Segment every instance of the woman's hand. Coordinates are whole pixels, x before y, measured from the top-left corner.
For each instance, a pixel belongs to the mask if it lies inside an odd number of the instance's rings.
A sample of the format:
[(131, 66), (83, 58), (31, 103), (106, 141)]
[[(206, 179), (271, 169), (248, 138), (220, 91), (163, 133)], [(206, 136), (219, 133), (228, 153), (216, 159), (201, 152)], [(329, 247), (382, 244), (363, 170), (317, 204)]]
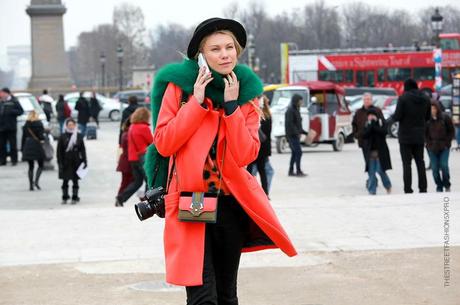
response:
[(211, 76), (211, 72), (207, 72), (206, 68), (202, 67), (199, 71), (196, 81), (194, 85), (194, 90), (193, 94), (199, 103), (201, 104), (204, 102), (205, 94), (205, 89), (206, 85), (210, 83), (213, 79)]
[(227, 75), (224, 79), (225, 86), (224, 95), (224, 100), (225, 102), (237, 100), (239, 95), (239, 82), (237, 79), (236, 75), (232, 70), (231, 74)]

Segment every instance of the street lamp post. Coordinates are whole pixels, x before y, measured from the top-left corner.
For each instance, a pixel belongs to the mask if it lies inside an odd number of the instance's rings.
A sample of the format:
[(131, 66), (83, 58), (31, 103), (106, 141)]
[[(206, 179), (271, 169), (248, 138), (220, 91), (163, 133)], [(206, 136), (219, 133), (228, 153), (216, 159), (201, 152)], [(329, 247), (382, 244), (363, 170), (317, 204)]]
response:
[(440, 33), (442, 32), (442, 28), (443, 18), (440, 14), (437, 7), (434, 14), (431, 18), (431, 23), (432, 29), (435, 35), (434, 39), (435, 43), (435, 47), (433, 51), (433, 58), (435, 66), (435, 90), (438, 91), (442, 88), (442, 52), (440, 40)]
[(249, 34), (248, 37), (248, 41), (247, 45), (248, 51), (248, 66), (252, 69), (254, 69), (255, 48), (254, 38), (255, 37), (251, 34)]
[(431, 20), (431, 26), (435, 36), (436, 47), (440, 47), (440, 36), (439, 36), (442, 31), (443, 25), (443, 17), (440, 15), (438, 7), (437, 9), (436, 7), (434, 15), (432, 15)]
[[(124, 52), (122, 47), (120, 43), (117, 48), (117, 55), (119, 66), (119, 91), (122, 91), (123, 86), (122, 67)], [(120, 109), (119, 111), (120, 115), (120, 119), (123, 111), (123, 104), (120, 98), (119, 103), (120, 101)]]
[(122, 65), (123, 61), (124, 52), (122, 46), (119, 44), (117, 48), (117, 55), (119, 66), (119, 91), (122, 91), (123, 83)]
[(101, 70), (102, 75), (101, 76), (101, 87), (104, 88), (105, 88), (105, 69), (106, 57), (104, 53), (105, 52), (101, 52), (100, 56)]

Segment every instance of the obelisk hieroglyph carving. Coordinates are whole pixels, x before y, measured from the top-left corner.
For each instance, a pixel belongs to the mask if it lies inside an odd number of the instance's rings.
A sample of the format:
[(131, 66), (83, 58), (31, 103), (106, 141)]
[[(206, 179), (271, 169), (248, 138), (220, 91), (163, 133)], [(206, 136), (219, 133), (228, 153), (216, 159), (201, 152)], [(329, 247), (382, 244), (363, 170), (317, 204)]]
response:
[(30, 6), (25, 10), (31, 19), (31, 34), (32, 56), (32, 76), (29, 84), (29, 88), (34, 89), (50, 89), (58, 91), (64, 91), (70, 89), (71, 83), (68, 64), (65, 52), (64, 42), (63, 17), (66, 11), (66, 7), (62, 4), (60, 0), (32, 0)]

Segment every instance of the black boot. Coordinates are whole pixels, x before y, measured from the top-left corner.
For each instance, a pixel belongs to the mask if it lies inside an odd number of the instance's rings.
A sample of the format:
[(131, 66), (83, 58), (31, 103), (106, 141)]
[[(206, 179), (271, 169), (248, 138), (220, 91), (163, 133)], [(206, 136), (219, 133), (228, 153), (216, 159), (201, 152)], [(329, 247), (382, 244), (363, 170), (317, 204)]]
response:
[(40, 186), (39, 185), (39, 179), (41, 175), (42, 172), (42, 168), (39, 167), (36, 172), (35, 180), (34, 184), (37, 189), (40, 190), (41, 190)]
[(72, 189), (72, 199), (71, 204), (75, 204), (80, 201), (80, 197), (79, 199), (78, 194), (79, 187), (73, 186)]
[(33, 177), (33, 170), (29, 170), (28, 172), (29, 184), (29, 190), (32, 191), (34, 190)]
[(66, 204), (68, 199), (70, 198), (69, 195), (68, 191), (68, 187), (62, 186), (62, 204)]

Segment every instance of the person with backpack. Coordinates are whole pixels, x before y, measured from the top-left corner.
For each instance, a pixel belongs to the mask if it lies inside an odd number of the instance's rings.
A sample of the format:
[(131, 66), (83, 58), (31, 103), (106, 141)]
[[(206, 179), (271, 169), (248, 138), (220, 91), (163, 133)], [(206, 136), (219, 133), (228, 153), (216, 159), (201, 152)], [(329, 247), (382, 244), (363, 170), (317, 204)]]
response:
[(431, 117), (427, 124), (425, 136), (426, 142), (426, 146), (431, 163), (433, 178), (435, 182), (437, 192), (444, 192), (442, 191), (450, 192), (451, 184), (450, 180), (449, 165), (448, 167), (451, 143), (454, 137), (455, 132), (452, 120), (449, 116), (442, 112), (441, 108), (438, 102), (431, 102)]
[(63, 133), (64, 131), (64, 124), (65, 120), (71, 116), (71, 110), (67, 102), (67, 101), (64, 100), (64, 95), (60, 94), (57, 102), (55, 108), (56, 108), (57, 118), (60, 128), (60, 132)]
[(43, 93), (38, 99), (39, 102), (42, 107), (45, 114), (48, 122), (50, 122), (53, 111), (52, 105), (54, 101), (54, 99), (48, 94), (48, 90), (46, 89), (42, 91), (44, 92)]
[[(263, 85), (258, 77), (249, 67), (237, 64), (246, 44), (247, 36), (244, 27), (233, 19), (211, 18), (199, 24), (193, 34), (187, 50), (187, 58), (182, 62), (168, 65), (159, 70), (155, 77), (151, 102), (154, 127), (154, 145), (149, 148), (145, 165), (150, 187), (164, 186), (168, 190), (165, 199), (165, 216), (164, 241), (167, 283), (186, 286), (187, 304), (238, 304), (237, 289), (237, 278), (241, 253), (279, 247), (289, 256), (296, 256), (296, 251), (276, 216), (264, 191), (258, 182), (245, 168), (256, 159), (260, 148), (259, 134), (260, 112), (258, 97), (263, 93)], [(213, 216), (208, 224), (205, 219), (198, 220), (200, 211)]]

